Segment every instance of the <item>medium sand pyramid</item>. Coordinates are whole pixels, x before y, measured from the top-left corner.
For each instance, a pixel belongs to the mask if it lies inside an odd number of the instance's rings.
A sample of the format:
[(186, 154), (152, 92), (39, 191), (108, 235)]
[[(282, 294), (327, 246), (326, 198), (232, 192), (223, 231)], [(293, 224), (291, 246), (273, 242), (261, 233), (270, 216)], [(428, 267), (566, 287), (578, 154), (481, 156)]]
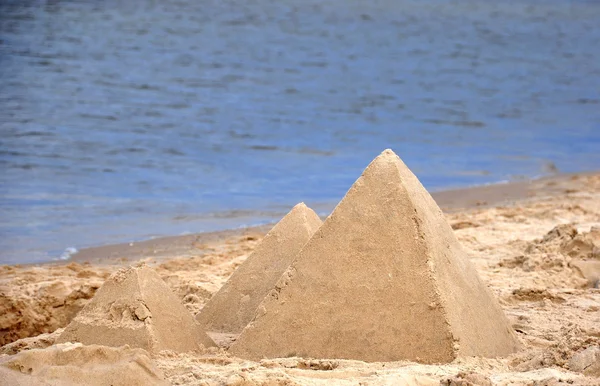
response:
[(255, 317), (231, 347), (230, 352), (240, 357), (254, 359), (292, 356), (352, 359), (368, 361), (385, 361), (408, 360), (427, 363), (447, 363), (459, 356), (501, 356), (517, 351), (518, 344), (506, 318), (494, 297), (482, 282), (460, 246), (443, 214), (432, 198), (404, 163), (390, 150), (386, 150), (371, 163), (320, 228), (306, 245), (259, 308)]
[(85, 306), (66, 328), (56, 343), (69, 342), (80, 342), (87, 345), (94, 344), (117, 347), (127, 345), (153, 352), (164, 350), (183, 352), (195, 350), (201, 345), (205, 347), (215, 346), (214, 342), (204, 333), (193, 317), (154, 270), (146, 266), (121, 269), (113, 274), (96, 293), (92, 300)]
[(293, 208), (280, 222), (275, 225), (244, 263), (237, 268), (230, 278), (217, 293), (213, 296), (196, 317), (201, 326), (207, 331), (234, 334), (240, 333), (243, 329), (254, 317), (257, 307), (273, 288), (281, 276), (289, 266), (300, 250), (320, 226), (322, 222), (316, 213), (301, 202)]

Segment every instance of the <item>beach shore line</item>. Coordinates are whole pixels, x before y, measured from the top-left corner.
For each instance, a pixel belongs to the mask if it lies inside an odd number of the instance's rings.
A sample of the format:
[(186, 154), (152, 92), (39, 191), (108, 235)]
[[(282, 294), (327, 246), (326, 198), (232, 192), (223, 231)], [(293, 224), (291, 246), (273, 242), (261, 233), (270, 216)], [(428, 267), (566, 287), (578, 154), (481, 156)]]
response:
[[(540, 178), (445, 190), (433, 192), (432, 196), (445, 213), (450, 213), (463, 209), (482, 208), (545, 195), (557, 195), (573, 189), (573, 182), (582, 177), (599, 174), (600, 172), (584, 172), (559, 174)], [(115, 259), (133, 261), (146, 257), (163, 258), (176, 255), (184, 255), (197, 251), (199, 245), (220, 243), (230, 238), (249, 234), (256, 235), (263, 235), (272, 227), (274, 223), (210, 232), (205, 232), (179, 236), (158, 237), (153, 239), (136, 242), (113, 244), (79, 249), (77, 253), (73, 254), (70, 261), (81, 262), (87, 261), (96, 263), (107, 262)], [(310, 205), (317, 213), (330, 212), (335, 204), (322, 204)]]

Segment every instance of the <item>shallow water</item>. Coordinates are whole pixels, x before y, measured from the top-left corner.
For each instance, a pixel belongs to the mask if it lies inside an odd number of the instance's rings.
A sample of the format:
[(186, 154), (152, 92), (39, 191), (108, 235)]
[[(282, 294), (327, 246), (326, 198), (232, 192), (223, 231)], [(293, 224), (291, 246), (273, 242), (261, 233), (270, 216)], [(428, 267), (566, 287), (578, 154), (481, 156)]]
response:
[(0, 262), (30, 262), (58, 258), (65, 249), (253, 224), (282, 216), (295, 202), (332, 203), (339, 199), (370, 160), (386, 147), (394, 148), (430, 190), (536, 176), (558, 169), (565, 172), (599, 169), (600, 158), (600, 3), (591, 1), (391, 1), (307, 0), (201, 1), (18, 1), (0, 1)]

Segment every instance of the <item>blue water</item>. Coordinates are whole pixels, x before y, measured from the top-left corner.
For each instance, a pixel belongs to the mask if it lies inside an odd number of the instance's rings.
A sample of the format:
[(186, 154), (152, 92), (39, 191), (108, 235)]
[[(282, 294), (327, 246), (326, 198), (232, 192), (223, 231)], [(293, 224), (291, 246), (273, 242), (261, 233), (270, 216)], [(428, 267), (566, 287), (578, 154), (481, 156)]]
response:
[(46, 1), (2, 0), (0, 10), (0, 263), (44, 261), (58, 258), (65, 249), (254, 224), (278, 218), (297, 202), (336, 203), (372, 158), (385, 148), (393, 148), (431, 190), (537, 176), (552, 170), (551, 163), (566, 173), (600, 168), (600, 3), (595, 1), (463, 1), (243, 0), (215, 1), (169, 0)]

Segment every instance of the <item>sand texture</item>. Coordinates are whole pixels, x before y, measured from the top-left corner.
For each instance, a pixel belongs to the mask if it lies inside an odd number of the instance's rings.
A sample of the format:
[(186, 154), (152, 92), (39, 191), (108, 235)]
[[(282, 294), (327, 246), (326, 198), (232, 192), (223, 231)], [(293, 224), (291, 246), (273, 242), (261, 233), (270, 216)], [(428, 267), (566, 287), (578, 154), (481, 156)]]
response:
[(452, 229), (432, 198), (398, 156), (387, 149), (371, 163), (321, 227), (302, 250), (275, 288), (260, 306), (256, 318), (243, 332), (231, 348), (232, 354), (251, 359), (272, 358), (293, 356), (384, 361), (410, 360), (427, 363), (449, 363), (459, 355), (497, 357), (515, 352), (518, 346), (515, 335), (494, 296), (488, 291), (457, 241)]
[(67, 343), (54, 346), (45, 350), (35, 349), (23, 352), (1, 361), (0, 374), (8, 384), (17, 385), (91, 385), (120, 385), (124, 386), (167, 385), (161, 372), (149, 356), (147, 352), (141, 349), (131, 349), (127, 346), (118, 348), (94, 345), (87, 346)]
[(86, 344), (97, 344), (115, 347), (126, 345), (154, 352), (169, 350), (181, 352), (192, 351), (205, 347), (211, 347), (216, 345), (197, 324), (190, 313), (153, 269), (143, 265), (138, 267), (132, 267), (120, 269), (110, 277), (96, 293), (92, 300), (78, 313), (58, 339), (57, 343), (72, 342), (80, 342)]
[(322, 223), (317, 214), (302, 203), (297, 205), (278, 223), (267, 234), (251, 255), (235, 271), (230, 278), (202, 309), (196, 319), (206, 331), (239, 334), (253, 318), (259, 304), (275, 286), (280, 277), (289, 266), (300, 250)]
[[(600, 227), (600, 175), (590, 174), (543, 180), (531, 183), (524, 198), (518, 200), (503, 194), (507, 202), (493, 201), (483, 194), (494, 187), (476, 190), (483, 195), (470, 195), (474, 207), (446, 212), (446, 217), (462, 247), (481, 278), (494, 294), (517, 336), (522, 349), (503, 358), (460, 357), (447, 364), (421, 364), (413, 361), (373, 362), (327, 358), (281, 358), (256, 361), (241, 359), (222, 349), (213, 348), (198, 352), (180, 353), (170, 350), (144, 354), (159, 372), (149, 372), (150, 384), (159, 383), (161, 374), (168, 384), (189, 385), (462, 385), (599, 385), (600, 319), (600, 291), (592, 263), (598, 262), (595, 226)], [(28, 352), (47, 352), (49, 357), (66, 346), (56, 346), (57, 338), (79, 309), (87, 303), (109, 275), (120, 269), (124, 263), (118, 259), (99, 262), (73, 262), (66, 264), (0, 267), (0, 335), (3, 345), (0, 349), (0, 384), (10, 376), (27, 385), (60, 383), (39, 374), (43, 367), (67, 366), (59, 363), (60, 356), (37, 367), (7, 367), (7, 363)], [(152, 266), (190, 313), (196, 314), (257, 247), (267, 230), (249, 229), (212, 240), (191, 237), (188, 245), (167, 257), (156, 258), (152, 250), (135, 252), (145, 263)], [(87, 366), (98, 366), (118, 373), (129, 354), (103, 360), (80, 353), (85, 358), (90, 358)], [(586, 278), (578, 265), (586, 261), (590, 267)], [(121, 257), (129, 256), (126, 248), (114, 254)], [(501, 186), (504, 192), (510, 192), (510, 186)], [(95, 379), (109, 379), (107, 375)]]
[(76, 314), (86, 305), (114, 268), (101, 266), (91, 267), (74, 263), (70, 263), (66, 265), (54, 266), (33, 266), (23, 270), (17, 267), (7, 266), (1, 267), (3, 280), (0, 281), (0, 344), (4, 345), (19, 339), (38, 335), (42, 333), (50, 333), (61, 327), (65, 327)]

